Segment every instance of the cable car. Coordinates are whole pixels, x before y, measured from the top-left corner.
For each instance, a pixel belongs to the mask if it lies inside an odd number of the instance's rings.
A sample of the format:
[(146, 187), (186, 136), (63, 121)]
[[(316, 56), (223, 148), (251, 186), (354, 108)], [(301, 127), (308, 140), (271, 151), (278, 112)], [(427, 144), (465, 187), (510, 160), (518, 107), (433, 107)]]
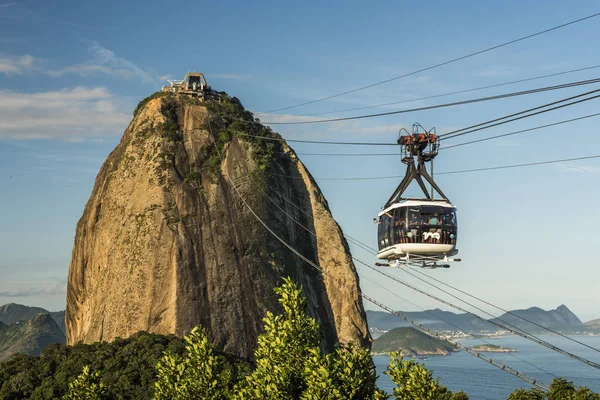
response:
[[(412, 134), (404, 129), (400, 133), (398, 142), (401, 146), (402, 162), (407, 165), (406, 175), (378, 215), (376, 221), (378, 225), (378, 258), (388, 261), (384, 264), (379, 263), (376, 265), (397, 267), (407, 265), (429, 268), (449, 267), (448, 262), (461, 260), (457, 258), (449, 258), (459, 253), (456, 247), (458, 230), (456, 209), (428, 173), (425, 163), (431, 162), (438, 153), (439, 143), (434, 129), (427, 131), (418, 124), (414, 124)], [(413, 180), (417, 181), (425, 196), (424, 198), (404, 198), (403, 194)], [(431, 185), (431, 194), (428, 192), (425, 181)], [(435, 191), (442, 198), (434, 198)], [(401, 135), (404, 130), (408, 135)]]

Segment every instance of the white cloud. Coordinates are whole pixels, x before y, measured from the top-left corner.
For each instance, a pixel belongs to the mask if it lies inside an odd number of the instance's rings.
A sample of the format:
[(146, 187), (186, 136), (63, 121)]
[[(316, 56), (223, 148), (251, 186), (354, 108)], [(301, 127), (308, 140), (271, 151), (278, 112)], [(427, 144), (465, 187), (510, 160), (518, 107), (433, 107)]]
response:
[(127, 79), (131, 78), (135, 75), (132, 71), (125, 69), (115, 69), (100, 65), (86, 64), (82, 64), (80, 65), (68, 66), (61, 69), (55, 70), (49, 70), (45, 71), (46, 74), (53, 77), (58, 77), (69, 74), (74, 74), (82, 76), (86, 76), (95, 75), (99, 73), (109, 75), (120, 77)]
[(144, 82), (156, 85), (158, 83), (156, 77), (151, 75), (146, 71), (129, 61), (116, 55), (115, 53), (94, 41), (88, 50), (93, 54), (93, 61), (97, 64), (102, 65), (109, 68), (113, 71), (129, 71), (132, 76), (136, 76)]
[(56, 91), (33, 93), (25, 93), (10, 91), (0, 91), (0, 138), (27, 139), (52, 138), (62, 138), (72, 140), (85, 137), (104, 135), (108, 133), (120, 134), (131, 120), (131, 116), (118, 111), (116, 106), (119, 100), (104, 88), (95, 88), (78, 87)]
[(4, 73), (5, 75), (20, 74), (29, 70), (31, 70), (38, 59), (30, 55), (25, 55), (21, 56), (0, 56), (0, 73)]
[(95, 42), (89, 46), (88, 51), (93, 57), (85, 63), (65, 66), (61, 68), (49, 68), (45, 66), (46, 61), (30, 55), (16, 56), (4, 56), (0, 55), (0, 72), (6, 75), (19, 74), (30, 72), (40, 73), (53, 77), (61, 77), (65, 75), (70, 75), (89, 76), (101, 74), (126, 79), (138, 78), (144, 82), (154, 85), (158, 84), (157, 77), (134, 64), (118, 56), (110, 50)]
[(66, 292), (66, 286), (67, 282), (63, 279), (59, 279), (58, 281), (52, 282), (46, 282), (38, 286), (28, 286), (23, 287), (8, 289), (0, 289), (0, 297), (28, 297), (42, 295), (64, 295)]
[(13, 6), (17, 4), (16, 2), (9, 2), (7, 3), (1, 3), (0, 5), (0, 9), (4, 8), (8, 8)]

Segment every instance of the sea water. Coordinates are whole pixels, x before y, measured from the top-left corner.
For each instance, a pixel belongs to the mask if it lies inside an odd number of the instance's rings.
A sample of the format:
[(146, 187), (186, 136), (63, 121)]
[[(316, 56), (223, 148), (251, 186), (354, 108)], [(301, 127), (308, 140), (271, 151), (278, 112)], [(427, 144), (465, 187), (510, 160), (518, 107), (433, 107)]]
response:
[[(530, 384), (461, 350), (448, 356), (429, 356), (424, 360), (417, 360), (433, 372), (434, 377), (441, 377), (440, 383), (453, 391), (464, 390), (472, 400), (505, 400), (509, 394), (519, 387), (530, 388)], [(487, 357), (506, 365), (549, 385), (554, 377), (563, 377), (579, 386), (587, 386), (594, 391), (600, 393), (600, 370), (517, 336), (505, 336), (493, 339), (485, 339), (489, 343), (518, 350), (518, 353), (482, 353)], [(594, 362), (600, 364), (600, 336), (571, 336), (572, 338), (591, 346), (594, 350), (585, 347), (560, 336), (543, 336), (538, 337), (562, 349)], [(379, 377), (378, 386), (390, 394), (394, 386), (389, 377), (383, 373), (389, 362), (389, 356), (375, 356), (374, 360)], [(483, 344), (479, 339), (461, 340), (462, 345), (471, 346)]]

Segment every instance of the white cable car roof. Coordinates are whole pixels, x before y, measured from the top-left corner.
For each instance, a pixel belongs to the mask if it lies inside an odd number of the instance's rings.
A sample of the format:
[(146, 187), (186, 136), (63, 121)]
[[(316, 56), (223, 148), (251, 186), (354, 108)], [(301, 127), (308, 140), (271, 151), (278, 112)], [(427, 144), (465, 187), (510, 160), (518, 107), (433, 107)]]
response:
[(391, 204), (390, 206), (383, 210), (378, 214), (378, 218), (391, 210), (398, 208), (405, 207), (417, 206), (426, 205), (432, 205), (449, 208), (456, 209), (449, 201), (442, 199), (426, 200), (408, 199), (403, 201)]

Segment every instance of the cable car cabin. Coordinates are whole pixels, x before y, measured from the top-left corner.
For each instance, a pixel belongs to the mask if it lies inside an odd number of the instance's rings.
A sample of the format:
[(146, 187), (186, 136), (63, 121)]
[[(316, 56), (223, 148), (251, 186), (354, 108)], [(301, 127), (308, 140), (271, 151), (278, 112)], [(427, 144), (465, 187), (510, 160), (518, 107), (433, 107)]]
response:
[(456, 246), (457, 236), (457, 225), (456, 208), (446, 200), (404, 200), (399, 202), (395, 202), (378, 214), (378, 242), (379, 250), (377, 258), (391, 260), (408, 257), (439, 259), (457, 254)]

